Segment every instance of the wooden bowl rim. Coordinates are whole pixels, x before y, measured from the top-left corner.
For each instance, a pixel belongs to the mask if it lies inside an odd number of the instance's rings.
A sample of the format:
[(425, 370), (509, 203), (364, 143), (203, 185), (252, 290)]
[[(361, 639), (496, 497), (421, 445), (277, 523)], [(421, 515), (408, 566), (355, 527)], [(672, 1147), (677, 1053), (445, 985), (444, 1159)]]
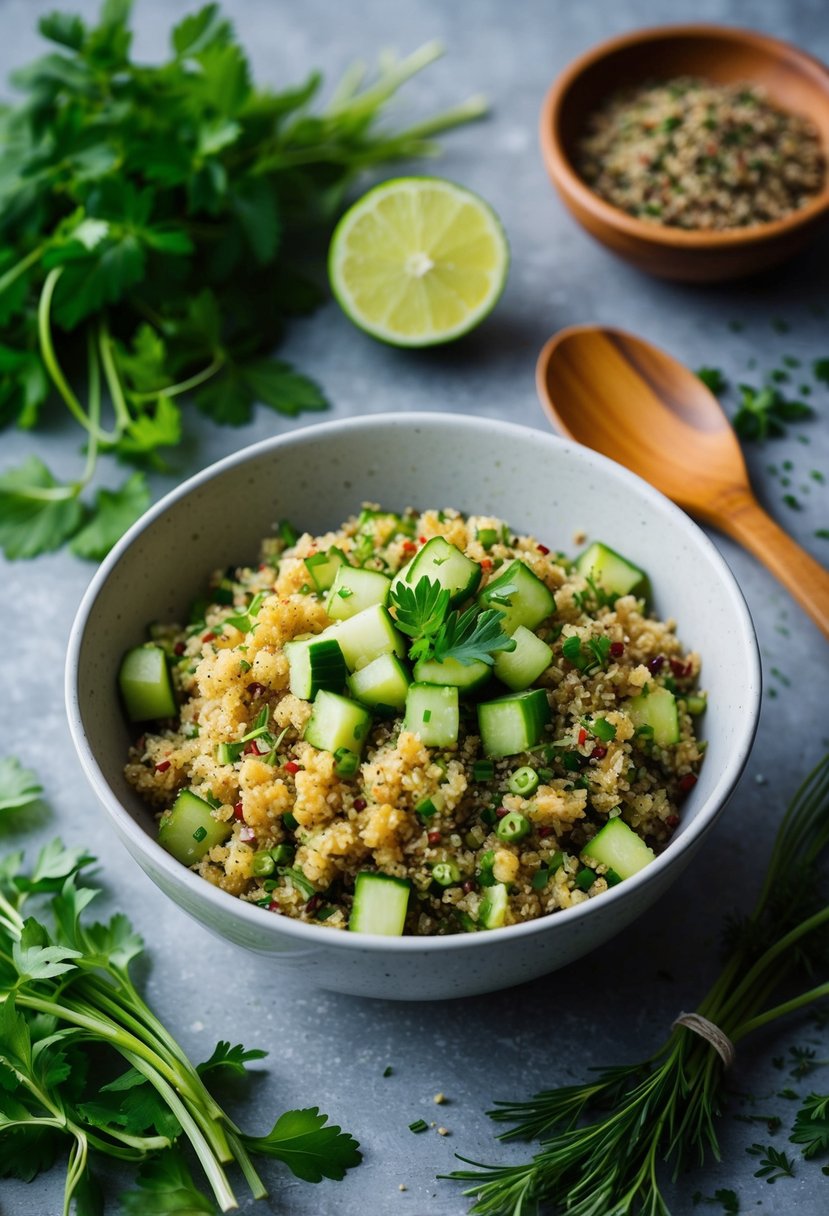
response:
[(827, 171), (823, 189), (811, 202), (781, 219), (739, 228), (719, 231), (687, 230), (640, 220), (601, 198), (578, 174), (564, 149), (559, 130), (562, 110), (571, 87), (584, 72), (617, 51), (652, 41), (708, 38), (723, 42), (740, 42), (762, 49), (775, 58), (785, 61), (813, 80), (824, 93), (829, 110), (829, 69), (820, 60), (790, 43), (759, 32), (717, 23), (692, 23), (650, 27), (617, 35), (596, 45), (575, 59), (559, 74), (545, 96), (540, 117), (540, 141), (549, 173), (557, 185), (596, 220), (635, 239), (668, 249), (707, 250), (728, 249), (765, 243), (804, 227), (829, 210), (829, 148), (823, 140)]

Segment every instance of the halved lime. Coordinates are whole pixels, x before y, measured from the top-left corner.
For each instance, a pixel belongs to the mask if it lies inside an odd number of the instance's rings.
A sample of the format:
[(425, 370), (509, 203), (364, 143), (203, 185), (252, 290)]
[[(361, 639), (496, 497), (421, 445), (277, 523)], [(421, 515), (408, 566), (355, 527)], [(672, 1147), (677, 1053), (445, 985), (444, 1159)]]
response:
[(343, 310), (357, 326), (383, 341), (405, 347), (426, 346), (446, 342), (470, 331), (492, 310), (505, 285), (510, 256), (503, 228), (491, 207), (473, 192), (441, 178), (413, 177), (390, 180), (369, 191), (345, 213), (334, 232), (329, 253), (329, 275), (332, 289)]

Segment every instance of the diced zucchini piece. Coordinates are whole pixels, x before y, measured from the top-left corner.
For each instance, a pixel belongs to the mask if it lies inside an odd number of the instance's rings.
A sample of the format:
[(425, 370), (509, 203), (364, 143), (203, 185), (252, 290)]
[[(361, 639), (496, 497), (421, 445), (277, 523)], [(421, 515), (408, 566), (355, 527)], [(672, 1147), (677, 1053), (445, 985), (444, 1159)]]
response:
[(408, 881), (397, 877), (371, 872), (361, 872), (356, 876), (352, 910), (349, 919), (349, 931), (388, 936), (401, 936), (404, 928), (411, 886)]
[(506, 633), (513, 634), (520, 625), (532, 631), (556, 610), (554, 595), (524, 562), (517, 560), (511, 563), (496, 578), (489, 582), (477, 599), (481, 609), (496, 608), (505, 614), (501, 626)]
[(304, 559), (306, 567), (315, 587), (318, 592), (330, 590), (340, 566), (348, 564), (346, 557), (339, 548), (333, 547), (325, 553), (316, 553)]
[(655, 859), (654, 851), (629, 827), (620, 816), (610, 820), (582, 850), (582, 856), (600, 862), (614, 871), (622, 879), (629, 878)]
[(392, 654), (383, 654), (348, 678), (349, 691), (356, 700), (379, 711), (398, 711), (404, 708), (410, 681), (408, 674), (398, 658)]
[(137, 722), (176, 716), (177, 708), (164, 650), (155, 645), (137, 647), (127, 652), (122, 661), (119, 673), (119, 685), (129, 720)]
[(312, 712), (305, 729), (303, 738), (317, 748), (335, 753), (342, 747), (359, 755), (364, 747), (371, 725), (371, 715), (367, 709), (346, 697), (324, 690), (317, 693)]
[(417, 683), (412, 683), (408, 689), (404, 729), (416, 733), (427, 747), (440, 747), (451, 746), (457, 742), (459, 725), (458, 691), (457, 687)]
[(576, 558), (574, 564), (579, 573), (593, 580), (602, 590), (616, 598), (629, 594), (648, 599), (650, 591), (648, 575), (640, 568), (608, 546), (600, 542), (595, 542)]
[(520, 624), (512, 636), (516, 644), (514, 651), (501, 651), (496, 653), (494, 661), (494, 674), (513, 691), (520, 691), (530, 686), (550, 666), (553, 657), (551, 648), (529, 629)]
[(679, 720), (675, 695), (665, 688), (656, 686), (622, 703), (622, 708), (628, 713), (636, 727), (649, 727), (653, 732), (653, 740), (658, 746), (663, 747), (678, 743), (680, 738)]
[(417, 682), (458, 687), (462, 695), (470, 693), (486, 683), (491, 676), (492, 670), (489, 666), (481, 661), (475, 661), (469, 664), (464, 664), (450, 657), (443, 661), (431, 660), (421, 660), (416, 663), (413, 670), (414, 678)]
[(232, 833), (232, 824), (214, 817), (210, 804), (189, 790), (181, 790), (172, 808), (165, 812), (160, 819), (157, 842), (183, 865), (191, 866), (199, 862), (213, 846), (222, 844)]
[(504, 926), (508, 900), (508, 890), (505, 884), (495, 883), (487, 888), (479, 909), (479, 924), (486, 929), (493, 929)]
[(393, 588), (403, 580), (413, 588), (420, 579), (425, 577), (438, 582), (440, 586), (450, 591), (450, 605), (458, 603), (473, 595), (480, 581), (482, 570), (480, 565), (442, 537), (432, 537), (407, 566), (397, 574), (392, 584)]
[(338, 642), (332, 637), (313, 637), (308, 639), (286, 643), (284, 649), (289, 663), (290, 691), (294, 696), (307, 700), (313, 700), (319, 690), (338, 691), (345, 685), (347, 674), (346, 664)]
[(544, 728), (550, 718), (550, 709), (545, 691), (540, 689), (526, 691), (479, 704), (477, 708), (479, 730), (485, 755), (492, 757), (515, 755), (525, 751), (534, 746), (541, 740)]
[(335, 637), (340, 646), (350, 671), (357, 671), (382, 654), (391, 653), (400, 658), (405, 657), (406, 647), (404, 638), (394, 627), (391, 617), (384, 607), (378, 604), (364, 610), (333, 628), (325, 635)]
[(347, 566), (339, 566), (326, 603), (326, 611), (333, 620), (345, 620), (376, 604), (386, 605), (392, 580), (380, 572)]

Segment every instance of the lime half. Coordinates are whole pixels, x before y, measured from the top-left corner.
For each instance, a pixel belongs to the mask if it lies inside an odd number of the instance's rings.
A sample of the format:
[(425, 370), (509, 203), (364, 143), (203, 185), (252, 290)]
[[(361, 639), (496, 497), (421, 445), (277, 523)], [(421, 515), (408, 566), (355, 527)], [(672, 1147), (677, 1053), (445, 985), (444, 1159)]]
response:
[(329, 277), (334, 294), (347, 315), (359, 328), (386, 342), (405, 347), (426, 346), (446, 342), (470, 331), (493, 309), (507, 278), (509, 253), (504, 231), (493, 209), (474, 193), (440, 178), (412, 177), (391, 180), (369, 191), (345, 213), (334, 232), (329, 253)]

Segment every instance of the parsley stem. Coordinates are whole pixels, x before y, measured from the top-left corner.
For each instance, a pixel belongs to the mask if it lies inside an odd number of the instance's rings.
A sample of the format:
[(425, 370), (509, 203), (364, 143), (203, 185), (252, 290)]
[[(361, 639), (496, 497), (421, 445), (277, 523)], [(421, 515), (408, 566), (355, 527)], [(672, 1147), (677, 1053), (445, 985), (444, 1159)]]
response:
[(186, 393), (199, 386), (217, 373), (227, 360), (220, 351), (207, 366), (199, 372), (184, 380), (169, 386), (149, 392), (130, 392), (129, 396), (134, 402), (155, 401), (159, 396), (174, 397)]
[(21, 259), (0, 277), (0, 293), (5, 291), (24, 273), (37, 262), (45, 250), (46, 246), (43, 243)]
[(261, 1178), (256, 1170), (239, 1133), (235, 1130), (228, 1130), (227, 1135), (232, 1152), (248, 1184), (254, 1199), (259, 1200), (267, 1197), (268, 1192)]
[(483, 94), (475, 94), (463, 102), (439, 115), (408, 127), (395, 136), (395, 140), (403, 142), (427, 139), (444, 131), (465, 123), (475, 121), (488, 113), (488, 104)]
[[(344, 99), (333, 99), (325, 111), (326, 115), (340, 117), (346, 115), (351, 119), (372, 116), (405, 82), (444, 54), (444, 46), (437, 40), (432, 40), (417, 49), (398, 63), (390, 66), (383, 71), (376, 83), (363, 91)], [(290, 127), (286, 134), (290, 135)], [(300, 116), (300, 122), (305, 120)]]
[(112, 341), (106, 321), (100, 323), (98, 330), (98, 342), (104, 373), (115, 413), (116, 427), (116, 438), (129, 427), (132, 418), (126, 403), (122, 385), (116, 369), (112, 351)]

